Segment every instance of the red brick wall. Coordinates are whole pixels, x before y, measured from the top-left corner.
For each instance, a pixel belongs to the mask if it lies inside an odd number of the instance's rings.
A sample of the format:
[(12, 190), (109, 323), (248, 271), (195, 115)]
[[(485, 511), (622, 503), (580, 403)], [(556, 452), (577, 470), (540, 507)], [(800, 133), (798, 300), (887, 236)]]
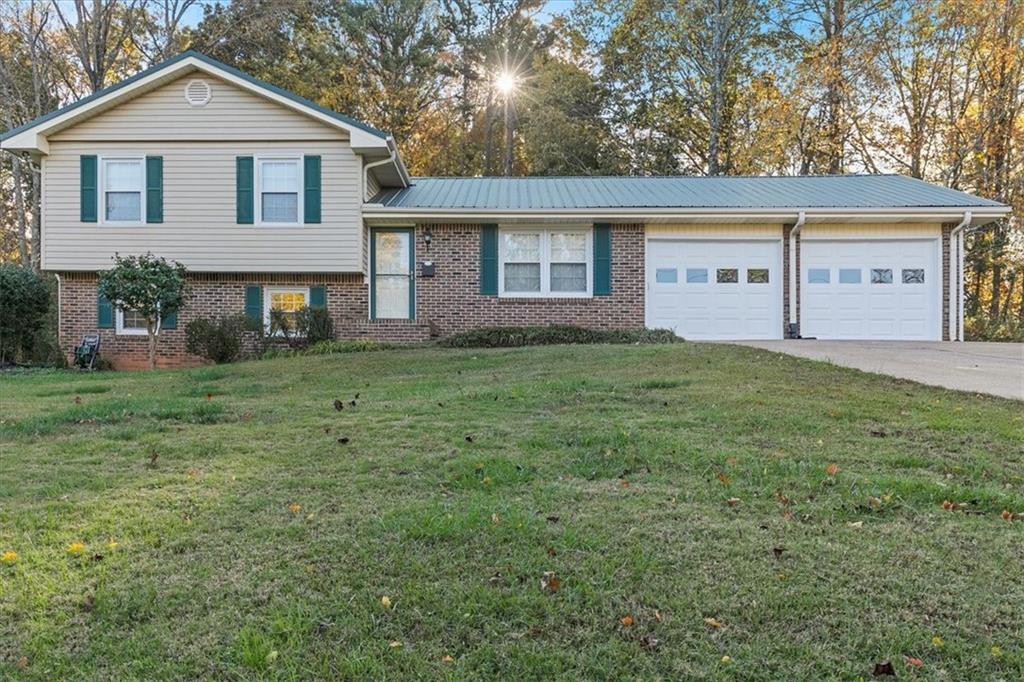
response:
[(428, 227), (422, 226), (417, 229), (416, 252), (418, 266), (425, 260), (432, 260), (437, 274), (431, 278), (418, 277), (416, 296), (417, 318), (430, 324), (442, 336), (483, 326), (570, 324), (597, 329), (643, 328), (645, 321), (644, 278), (645, 236), (644, 225), (617, 225), (612, 227), (612, 292), (610, 296), (595, 296), (591, 298), (503, 298), (479, 295), (479, 275), (480, 233), (478, 225), (434, 225), (429, 227), (433, 239), (428, 249), (422, 236)]
[[(251, 284), (270, 285), (325, 286), (328, 309), (335, 324), (336, 336), (341, 339), (366, 338), (400, 343), (425, 341), (433, 336), (443, 336), (481, 326), (565, 323), (600, 329), (639, 328), (644, 326), (644, 230), (642, 225), (615, 226), (612, 231), (612, 295), (581, 299), (503, 299), (479, 294), (479, 226), (463, 225), (431, 226), (432, 243), (428, 250), (423, 239), (426, 227), (417, 228), (416, 240), (417, 270), (424, 259), (434, 261), (436, 274), (433, 278), (416, 278), (416, 320), (368, 320), (368, 286), (360, 274), (197, 273), (190, 275), (188, 305), (179, 312), (176, 329), (162, 330), (158, 347), (158, 366), (180, 366), (201, 364), (202, 360), (185, 352), (185, 328), (192, 319), (244, 313), (245, 289)], [(147, 360), (147, 336), (117, 335), (114, 329), (97, 330), (96, 275), (92, 273), (66, 273), (62, 275), (61, 298), (61, 343), (68, 356), (86, 333), (101, 333), (101, 355), (119, 368), (145, 367)]]

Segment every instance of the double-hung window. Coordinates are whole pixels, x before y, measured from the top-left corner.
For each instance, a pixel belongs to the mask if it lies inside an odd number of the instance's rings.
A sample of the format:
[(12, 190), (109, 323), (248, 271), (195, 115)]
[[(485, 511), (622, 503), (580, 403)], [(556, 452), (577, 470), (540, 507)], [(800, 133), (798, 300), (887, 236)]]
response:
[(132, 309), (124, 309), (118, 308), (116, 315), (116, 333), (120, 335), (148, 335), (148, 325), (145, 317), (137, 311)]
[[(264, 324), (267, 329), (271, 329), (272, 316), (277, 315), (290, 331), (295, 332), (297, 324), (299, 311), (309, 305), (309, 288), (268, 287), (265, 294), (264, 305)], [(282, 334), (282, 329), (276, 331)]]
[(102, 163), (103, 211), (104, 221), (110, 223), (138, 223), (143, 221), (144, 211), (144, 160), (140, 158), (104, 158)]
[(590, 295), (592, 291), (592, 238), (590, 229), (547, 229), (510, 228), (502, 230), (499, 242), (500, 276), (500, 295), (512, 297), (519, 296), (581, 297)]
[(299, 199), (302, 183), (301, 161), (297, 158), (264, 158), (258, 160), (258, 193), (260, 222), (267, 224), (292, 224), (301, 222), (301, 203)]

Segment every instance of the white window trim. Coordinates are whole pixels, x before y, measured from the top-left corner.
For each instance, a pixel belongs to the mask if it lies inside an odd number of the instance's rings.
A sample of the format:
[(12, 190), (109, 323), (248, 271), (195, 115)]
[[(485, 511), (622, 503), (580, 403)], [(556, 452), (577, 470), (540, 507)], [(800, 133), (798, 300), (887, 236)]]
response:
[[(269, 332), (271, 325), (271, 295), (275, 293), (304, 293), (307, 308), (310, 303), (310, 287), (280, 286), (277, 287), (264, 287), (263, 308), (264, 331)], [(277, 335), (282, 335), (279, 330)]]
[[(130, 154), (115, 154), (108, 156), (98, 156), (97, 183), (98, 187), (97, 208), (97, 216), (99, 224), (104, 224), (116, 226), (135, 227), (146, 225), (146, 189), (147, 185), (146, 170), (146, 155)], [(140, 177), (141, 181), (140, 192), (140, 216), (138, 220), (111, 220), (106, 217), (106, 165), (107, 161), (136, 161), (140, 163), (141, 169)]]
[[(303, 156), (281, 155), (272, 155), (254, 156), (254, 207), (255, 211), (254, 222), (256, 226), (279, 227), (292, 227), (304, 225), (304, 191), (305, 185)], [(289, 161), (297, 163), (298, 171), (297, 202), (297, 220), (293, 222), (265, 222), (262, 218), (262, 162)]]
[[(115, 310), (115, 315), (116, 323), (115, 327), (116, 335), (131, 336), (148, 336), (148, 328), (124, 328), (124, 318), (123, 309), (118, 306)], [(159, 326), (157, 331), (159, 332)]]
[[(594, 269), (593, 262), (593, 226), (572, 225), (556, 226), (507, 225), (499, 227), (498, 252), (498, 297), (515, 298), (592, 298)], [(577, 233), (585, 235), (585, 260), (587, 271), (585, 292), (551, 292), (550, 287), (550, 233)], [(541, 286), (539, 292), (506, 292), (504, 286), (505, 278), (504, 274), (506, 261), (504, 235), (508, 233), (540, 234), (540, 266)]]

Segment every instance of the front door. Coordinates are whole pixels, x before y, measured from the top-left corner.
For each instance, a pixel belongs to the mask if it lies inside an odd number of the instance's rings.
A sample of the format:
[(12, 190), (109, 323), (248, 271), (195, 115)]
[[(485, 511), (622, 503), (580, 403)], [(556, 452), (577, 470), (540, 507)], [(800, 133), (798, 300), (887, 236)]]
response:
[(371, 278), (372, 282), (371, 303), (371, 319), (411, 319), (414, 315), (414, 263), (412, 229), (386, 229), (382, 228), (373, 230), (371, 245)]

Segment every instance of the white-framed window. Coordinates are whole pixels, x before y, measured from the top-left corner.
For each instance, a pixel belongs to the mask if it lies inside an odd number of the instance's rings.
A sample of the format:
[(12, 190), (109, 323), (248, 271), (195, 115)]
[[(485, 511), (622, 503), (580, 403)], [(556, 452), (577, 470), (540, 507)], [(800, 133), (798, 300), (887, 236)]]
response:
[(145, 317), (137, 311), (131, 309), (125, 310), (117, 307), (116, 314), (116, 333), (119, 335), (148, 335), (148, 325)]
[(270, 330), (272, 310), (278, 312), (287, 320), (290, 330), (295, 331), (298, 311), (309, 305), (310, 291), (308, 287), (266, 287), (264, 294), (264, 325), (266, 329)]
[(101, 210), (102, 219), (104, 223), (140, 224), (144, 222), (145, 210), (145, 164), (144, 157), (103, 157), (100, 162)]
[(592, 229), (575, 227), (553, 228), (509, 227), (501, 229), (499, 243), (499, 295), (510, 297), (588, 297), (592, 295), (593, 266), (592, 261)]
[(298, 157), (268, 157), (256, 159), (256, 210), (259, 224), (270, 225), (289, 225), (301, 223), (303, 206), (301, 195), (303, 183), (303, 170), (302, 159)]

